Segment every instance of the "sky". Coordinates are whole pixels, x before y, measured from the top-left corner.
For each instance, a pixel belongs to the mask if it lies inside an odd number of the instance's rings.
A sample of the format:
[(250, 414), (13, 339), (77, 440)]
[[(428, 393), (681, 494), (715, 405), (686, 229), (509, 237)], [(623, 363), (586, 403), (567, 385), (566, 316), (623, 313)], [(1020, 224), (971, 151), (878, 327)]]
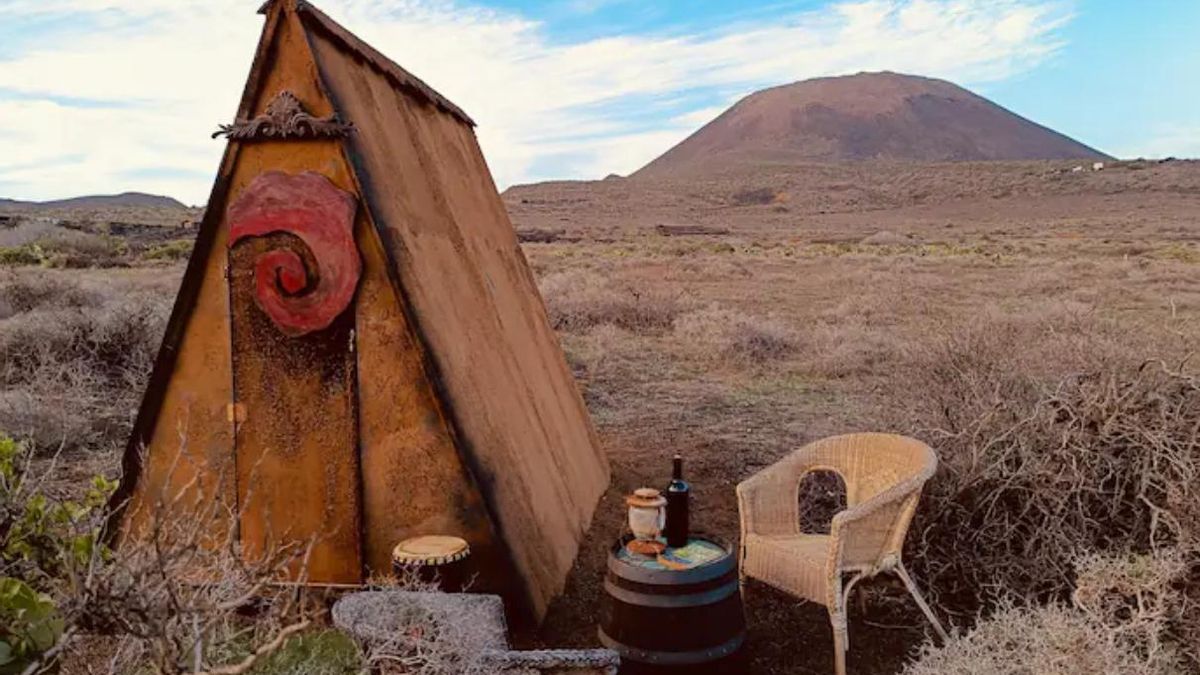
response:
[[(819, 76), (886, 70), (950, 79), (1018, 113), (1118, 157), (1200, 156), (1200, 0), (728, 0), (317, 0), (313, 3), (466, 110), (479, 123), (476, 131), (498, 186), (552, 179), (593, 179), (632, 172), (690, 134), (736, 101), (757, 89)], [(224, 146), (209, 135), (234, 115), (261, 27), (257, 0), (0, 0), (0, 197), (39, 200), (134, 190), (173, 196), (192, 205), (205, 202)]]

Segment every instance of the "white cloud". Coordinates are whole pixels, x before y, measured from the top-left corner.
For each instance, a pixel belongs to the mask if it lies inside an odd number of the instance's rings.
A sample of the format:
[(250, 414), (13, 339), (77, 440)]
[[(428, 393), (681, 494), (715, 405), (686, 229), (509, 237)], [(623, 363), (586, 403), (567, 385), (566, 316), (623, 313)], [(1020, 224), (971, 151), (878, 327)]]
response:
[[(1052, 0), (878, 0), (836, 3), (825, 8), (694, 35), (622, 35), (563, 44), (552, 40), (548, 26), (521, 16), (443, 0), (325, 0), (321, 8), (466, 109), (479, 123), (478, 134), (498, 183), (628, 173), (677, 142), (739, 96), (761, 87), (822, 75), (885, 69), (943, 77), (968, 84), (998, 80), (1034, 67), (1060, 46), (1055, 32), (1068, 15)], [(246, 0), (0, 0), (0, 20), (35, 13), (92, 21), (105, 29), (74, 32), (68, 41), (49, 35), (0, 65), (0, 195), (39, 198), (128, 189), (165, 191), (191, 202), (203, 202), (222, 147), (207, 134), (233, 114), (260, 28)], [(84, 107), (70, 104), (80, 98), (104, 103)]]
[(1171, 124), (1153, 127), (1147, 136), (1128, 145), (1116, 149), (1113, 154), (1120, 158), (1160, 158), (1172, 157), (1190, 159), (1200, 159), (1200, 124)]

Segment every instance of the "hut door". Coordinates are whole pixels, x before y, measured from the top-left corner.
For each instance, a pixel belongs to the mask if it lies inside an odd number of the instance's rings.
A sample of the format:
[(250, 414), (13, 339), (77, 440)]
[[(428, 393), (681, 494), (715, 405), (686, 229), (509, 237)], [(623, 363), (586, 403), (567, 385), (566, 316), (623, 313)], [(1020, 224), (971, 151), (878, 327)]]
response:
[(357, 448), (353, 297), (362, 266), (353, 238), (355, 199), (319, 174), (267, 172), (253, 179), (229, 209), (229, 280), (233, 374), (236, 473), (240, 515), (240, 534), (244, 553), (251, 558), (285, 542), (314, 545), (306, 572), (309, 581), (320, 583), (359, 583), (361, 579), (359, 462)]

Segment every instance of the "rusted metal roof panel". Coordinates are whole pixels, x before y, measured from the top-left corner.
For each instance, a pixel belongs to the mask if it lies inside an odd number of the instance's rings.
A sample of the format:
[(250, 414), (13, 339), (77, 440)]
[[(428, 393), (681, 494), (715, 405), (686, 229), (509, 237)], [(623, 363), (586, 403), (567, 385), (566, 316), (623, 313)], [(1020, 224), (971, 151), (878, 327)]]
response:
[(325, 31), (312, 31), (309, 39), (327, 93), (341, 118), (354, 124), (357, 131), (345, 140), (365, 199), (434, 367), (432, 377), (501, 534), (526, 585), (532, 610), (540, 617), (564, 583), (597, 502), (608, 483), (608, 467), (525, 260), (471, 128), (455, 116), (428, 105), (375, 70), (362, 68), (355, 57)]

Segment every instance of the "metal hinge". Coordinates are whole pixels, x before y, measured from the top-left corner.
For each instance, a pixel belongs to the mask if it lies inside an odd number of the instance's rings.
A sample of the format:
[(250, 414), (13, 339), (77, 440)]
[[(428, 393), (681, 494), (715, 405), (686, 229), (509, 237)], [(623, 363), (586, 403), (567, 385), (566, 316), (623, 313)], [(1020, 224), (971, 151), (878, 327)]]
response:
[(246, 409), (245, 404), (234, 402), (228, 404), (226, 409), (228, 421), (236, 424), (244, 422), (246, 419)]

